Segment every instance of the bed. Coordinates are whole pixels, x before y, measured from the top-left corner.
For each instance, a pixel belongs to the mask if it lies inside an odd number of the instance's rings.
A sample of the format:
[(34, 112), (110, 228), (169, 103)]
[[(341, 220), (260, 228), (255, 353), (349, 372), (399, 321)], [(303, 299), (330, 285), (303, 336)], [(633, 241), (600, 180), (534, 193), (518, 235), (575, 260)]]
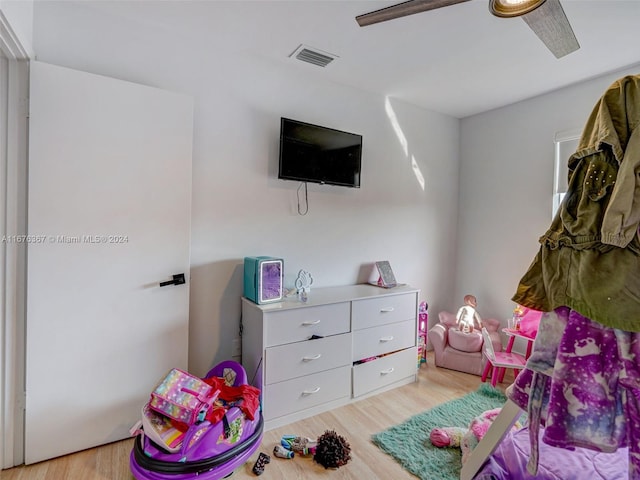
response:
[(622, 448), (612, 453), (604, 453), (577, 447), (573, 451), (549, 446), (540, 441), (539, 462), (537, 475), (532, 475), (527, 471), (526, 466), (530, 453), (529, 431), (526, 427), (511, 433), (507, 434), (474, 478), (478, 480), (622, 480), (628, 480), (628, 453), (626, 448)]

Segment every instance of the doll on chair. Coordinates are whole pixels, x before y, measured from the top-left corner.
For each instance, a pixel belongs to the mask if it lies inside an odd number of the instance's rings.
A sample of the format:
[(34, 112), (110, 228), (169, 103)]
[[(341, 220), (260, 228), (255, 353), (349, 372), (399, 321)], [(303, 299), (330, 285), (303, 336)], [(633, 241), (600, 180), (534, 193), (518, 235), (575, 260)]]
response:
[(478, 330), (482, 330), (482, 320), (476, 310), (477, 301), (474, 295), (465, 295), (464, 300), (465, 305), (462, 306), (458, 311), (456, 317), (456, 324), (458, 325), (458, 329), (464, 333), (471, 333), (477, 325)]

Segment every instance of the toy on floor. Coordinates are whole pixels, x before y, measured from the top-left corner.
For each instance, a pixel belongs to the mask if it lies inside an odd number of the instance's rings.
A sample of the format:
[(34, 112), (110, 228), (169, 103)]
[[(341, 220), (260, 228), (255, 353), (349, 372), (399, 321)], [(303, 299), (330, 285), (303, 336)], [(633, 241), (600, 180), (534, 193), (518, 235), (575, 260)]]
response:
[(437, 447), (460, 447), (462, 443), (462, 438), (468, 433), (469, 429), (464, 427), (443, 427), (431, 429), (430, 437), (431, 444)]
[(325, 467), (325, 469), (332, 468), (338, 468), (341, 466), (346, 465), (351, 458), (350, 453), (351, 449), (349, 444), (344, 437), (338, 434), (333, 430), (328, 430), (317, 439), (316, 451), (313, 458), (315, 462)]
[(293, 458), (295, 456), (294, 452), (286, 448), (281, 445), (276, 445), (274, 448), (273, 452), (274, 456), (279, 457), (277, 458), (289, 459)]
[(264, 473), (264, 469), (266, 464), (270, 463), (270, 456), (262, 452), (261, 452), (258, 457), (254, 466), (252, 470), (254, 474), (258, 476)]
[[(462, 461), (464, 464), (470, 454), (484, 436), (493, 422), (500, 412), (502, 408), (497, 408), (484, 412), (473, 419), (468, 428), (458, 427), (446, 427), (434, 428), (430, 433), (430, 440), (433, 445), (437, 447), (460, 447), (462, 452)], [(517, 421), (511, 429), (515, 430), (522, 428), (520, 421)]]
[[(153, 425), (141, 432), (136, 428), (133, 432), (136, 436), (129, 459), (130, 471), (136, 480), (178, 480), (182, 478), (197, 478), (201, 480), (221, 480), (247, 462), (259, 448), (262, 442), (264, 425), (260, 407), (260, 390), (248, 384), (247, 374), (242, 365), (234, 361), (223, 361), (208, 372), (206, 376), (194, 383), (204, 382), (220, 393), (212, 407), (206, 409), (206, 420), (186, 426), (183, 438), (177, 451), (171, 452), (161, 444), (173, 444), (168, 437), (160, 438), (160, 443), (154, 442), (149, 436), (155, 427)], [(256, 473), (265, 465), (264, 458), (257, 466)], [(191, 411), (201, 412), (199, 407)], [(210, 420), (210, 414), (218, 420)], [(170, 375), (183, 376), (174, 372)], [(167, 401), (173, 398), (167, 396)]]
[(460, 331), (464, 333), (471, 333), (477, 325), (478, 330), (482, 330), (482, 321), (476, 310), (477, 304), (476, 296), (470, 295), (465, 295), (464, 300), (465, 305), (462, 306), (458, 311), (456, 317), (456, 323)]
[(306, 456), (315, 454), (317, 442), (307, 437), (303, 437), (292, 435), (284, 435), (281, 439), (281, 445), (285, 448), (301, 455)]

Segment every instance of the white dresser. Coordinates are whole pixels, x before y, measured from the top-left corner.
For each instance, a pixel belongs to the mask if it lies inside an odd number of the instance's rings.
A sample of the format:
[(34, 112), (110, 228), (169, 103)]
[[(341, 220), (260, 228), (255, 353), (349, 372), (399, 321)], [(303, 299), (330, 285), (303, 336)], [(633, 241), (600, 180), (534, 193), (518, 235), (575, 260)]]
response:
[(407, 286), (386, 289), (366, 284), (312, 289), (305, 303), (294, 296), (277, 303), (260, 305), (242, 298), (242, 362), (251, 383), (262, 390), (263, 413), (267, 430), (283, 425), (416, 380), (417, 368), (417, 326), (418, 290)]

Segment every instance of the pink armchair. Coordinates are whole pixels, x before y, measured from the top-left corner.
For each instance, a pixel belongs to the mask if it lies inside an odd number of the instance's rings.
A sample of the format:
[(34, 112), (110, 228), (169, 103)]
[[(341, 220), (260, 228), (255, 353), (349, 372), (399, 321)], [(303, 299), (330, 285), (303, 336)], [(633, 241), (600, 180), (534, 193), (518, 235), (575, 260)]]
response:
[[(428, 337), (433, 346), (436, 366), (481, 376), (485, 361), (482, 355), (483, 338), (481, 332), (476, 330), (466, 334), (457, 329), (455, 314), (444, 311), (439, 313), (439, 323), (433, 326), (429, 331)], [(497, 319), (488, 318), (482, 320), (484, 326), (487, 330), (492, 341), (493, 347), (497, 353), (503, 350), (499, 332), (500, 323)]]

